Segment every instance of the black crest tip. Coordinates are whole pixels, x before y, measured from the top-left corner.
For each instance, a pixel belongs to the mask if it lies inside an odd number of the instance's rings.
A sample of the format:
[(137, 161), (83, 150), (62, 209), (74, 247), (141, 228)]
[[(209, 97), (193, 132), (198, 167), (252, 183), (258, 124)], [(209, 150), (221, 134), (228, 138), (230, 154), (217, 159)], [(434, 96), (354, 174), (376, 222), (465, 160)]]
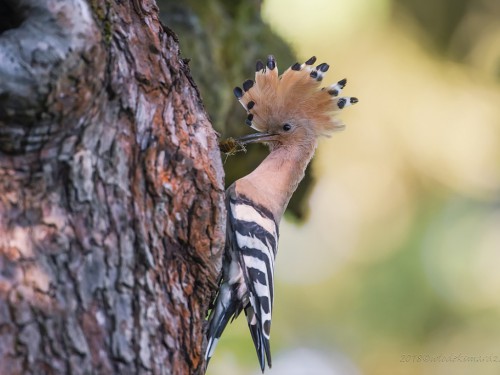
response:
[(316, 57), (314, 56), (313, 56), (304, 63), (307, 65), (313, 65), (316, 61)]
[(321, 63), (323, 64), (318, 65), (316, 69), (319, 70), (324, 73), (327, 72), (330, 66), (326, 63)]
[(264, 63), (260, 60), (259, 59), (256, 63), (256, 72), (258, 72), (264, 69)]
[(254, 81), (249, 79), (250, 80), (246, 80), (243, 84), (243, 90), (246, 91), (250, 90), (253, 86), (254, 85)]
[(273, 55), (269, 55), (267, 61), (267, 67), (271, 70), (272, 70), (276, 67), (276, 63), (275, 59)]
[(237, 99), (239, 99), (243, 96), (243, 92), (241, 88), (239, 87), (235, 87), (233, 91), (234, 94)]

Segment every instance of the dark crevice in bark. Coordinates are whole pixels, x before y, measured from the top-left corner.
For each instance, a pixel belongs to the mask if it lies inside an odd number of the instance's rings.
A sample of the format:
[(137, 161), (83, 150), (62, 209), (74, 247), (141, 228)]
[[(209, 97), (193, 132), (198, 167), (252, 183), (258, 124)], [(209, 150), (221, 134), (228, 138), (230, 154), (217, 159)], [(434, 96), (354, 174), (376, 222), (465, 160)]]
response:
[(15, 2), (10, 2), (5, 0), (0, 2), (0, 34), (8, 30), (17, 28), (21, 25), (25, 18), (25, 14), (18, 9), (16, 9)]

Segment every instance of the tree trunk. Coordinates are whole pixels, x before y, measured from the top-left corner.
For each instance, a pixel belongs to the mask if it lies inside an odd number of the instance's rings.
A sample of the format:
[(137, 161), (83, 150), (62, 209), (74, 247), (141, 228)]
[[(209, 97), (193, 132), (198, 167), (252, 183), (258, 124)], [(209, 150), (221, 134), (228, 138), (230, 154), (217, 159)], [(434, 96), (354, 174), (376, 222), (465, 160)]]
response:
[(208, 120), (186, 64), (179, 56), (176, 35), (159, 22), (157, 8), (153, 0), (118, 1), (90, 0), (4, 0), (0, 5), (0, 208), (0, 374), (124, 374), (135, 373), (174, 374), (204, 374), (203, 347), (203, 324), (211, 294), (215, 290), (224, 235), (223, 172), (215, 134)]

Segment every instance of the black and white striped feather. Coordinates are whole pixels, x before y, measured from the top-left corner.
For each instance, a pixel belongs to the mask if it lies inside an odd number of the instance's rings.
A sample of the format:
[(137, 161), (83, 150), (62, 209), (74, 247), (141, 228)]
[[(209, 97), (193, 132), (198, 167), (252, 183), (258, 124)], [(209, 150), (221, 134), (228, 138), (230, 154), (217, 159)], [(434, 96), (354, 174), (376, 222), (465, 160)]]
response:
[(270, 368), (272, 363), (269, 344), (274, 291), (274, 263), (277, 250), (278, 236), (278, 227), (272, 213), (264, 207), (256, 205), (246, 197), (236, 194), (234, 187), (230, 187), (227, 192), (226, 201), (228, 216), (225, 254), (226, 258), (223, 263), (223, 272), (220, 289), (215, 302), (215, 306), (209, 317), (208, 344), (206, 355), (207, 362), (213, 354), (216, 345), (224, 329), (229, 321), (237, 317), (243, 309), (245, 312), (262, 371), (264, 371), (266, 360)]

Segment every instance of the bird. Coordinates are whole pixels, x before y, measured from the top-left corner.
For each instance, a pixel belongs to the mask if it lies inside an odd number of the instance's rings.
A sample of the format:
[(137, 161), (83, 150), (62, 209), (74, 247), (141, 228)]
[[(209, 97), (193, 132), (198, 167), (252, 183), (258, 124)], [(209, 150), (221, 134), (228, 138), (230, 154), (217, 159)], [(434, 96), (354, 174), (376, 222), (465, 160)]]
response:
[(234, 94), (247, 113), (245, 123), (257, 132), (235, 139), (240, 144), (261, 143), (268, 144), (269, 154), (254, 171), (234, 182), (226, 191), (226, 207), (227, 213), (226, 236), (219, 287), (208, 316), (207, 343), (205, 359), (207, 365), (227, 324), (244, 311), (262, 372), (272, 365), (270, 342), (271, 323), (274, 295), (274, 266), (278, 247), (279, 225), (291, 197), (304, 175), (306, 167), (313, 157), (320, 137), (328, 136), (335, 131), (343, 130), (345, 126), (337, 117), (339, 111), (359, 101), (356, 97), (339, 97), (348, 80), (344, 79), (326, 87), (321, 87), (321, 83), (330, 66), (326, 63), (315, 65), (316, 57), (312, 57), (302, 64), (296, 62), (280, 76), (274, 55), (269, 55), (266, 62), (256, 61), (255, 80), (247, 80), (239, 87), (234, 88)]

